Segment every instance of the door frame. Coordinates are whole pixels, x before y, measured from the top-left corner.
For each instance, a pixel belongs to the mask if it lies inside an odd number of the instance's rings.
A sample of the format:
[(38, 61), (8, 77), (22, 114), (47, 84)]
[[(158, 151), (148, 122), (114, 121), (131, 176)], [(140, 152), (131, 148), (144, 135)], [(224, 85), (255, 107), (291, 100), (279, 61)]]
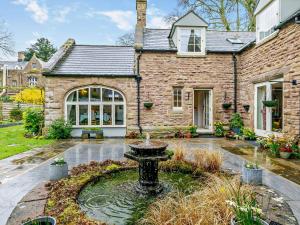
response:
[(193, 125), (198, 127), (195, 123), (195, 108), (194, 110), (195, 104), (195, 92), (198, 91), (208, 91), (209, 93), (209, 112), (210, 110), (209, 117), (209, 128), (207, 129), (196, 129), (200, 132), (199, 133), (213, 132), (213, 89), (205, 88), (196, 88), (198, 89), (193, 89), (193, 102), (192, 106), (193, 112)]
[[(258, 129), (257, 128), (257, 118), (258, 120), (257, 113), (258, 115), (257, 108), (258, 108), (257, 103), (257, 99), (258, 95), (257, 91), (258, 87), (266, 86), (266, 99), (268, 100), (272, 100), (272, 84), (277, 83), (283, 82), (284, 80), (283, 78), (279, 78), (271, 81), (269, 81), (258, 83), (254, 85), (254, 130), (256, 134), (256, 135), (265, 137), (271, 134), (275, 134), (279, 133), (277, 132), (272, 131), (272, 108), (266, 107), (266, 130)], [(282, 116), (283, 120), (282, 125), (282, 129), (284, 126), (284, 115), (282, 111)], [(284, 94), (282, 97), (282, 101), (284, 102)], [(283, 107), (282, 110), (283, 112)]]

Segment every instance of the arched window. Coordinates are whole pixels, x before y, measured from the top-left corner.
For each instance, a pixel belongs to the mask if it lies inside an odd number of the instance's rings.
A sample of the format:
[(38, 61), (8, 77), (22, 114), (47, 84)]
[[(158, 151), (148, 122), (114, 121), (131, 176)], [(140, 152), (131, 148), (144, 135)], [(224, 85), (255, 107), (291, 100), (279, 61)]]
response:
[(92, 86), (90, 87), (86, 87), (74, 90), (67, 95), (66, 100), (65, 115), (66, 119), (70, 121), (74, 127), (125, 127), (125, 111), (126, 113), (125, 104), (125, 99), (123, 95), (119, 92), (115, 90), (106, 87), (96, 86)]

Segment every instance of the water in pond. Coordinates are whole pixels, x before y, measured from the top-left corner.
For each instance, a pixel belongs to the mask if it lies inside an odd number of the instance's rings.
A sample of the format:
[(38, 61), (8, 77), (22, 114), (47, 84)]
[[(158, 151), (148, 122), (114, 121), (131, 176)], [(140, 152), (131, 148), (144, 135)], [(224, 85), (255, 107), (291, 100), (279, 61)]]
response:
[(159, 196), (143, 195), (136, 192), (135, 187), (138, 178), (138, 174), (136, 170), (130, 170), (112, 174), (102, 178), (94, 184), (89, 184), (83, 189), (78, 198), (78, 201), (81, 208), (90, 218), (103, 222), (105, 222), (110, 225), (116, 224), (121, 225), (132, 225), (143, 216), (148, 206), (158, 198), (162, 197), (166, 194), (171, 191), (179, 190), (188, 193), (195, 189), (198, 183), (198, 181), (194, 179), (189, 175), (178, 173), (165, 173), (161, 172), (158, 177), (164, 186), (164, 191)]

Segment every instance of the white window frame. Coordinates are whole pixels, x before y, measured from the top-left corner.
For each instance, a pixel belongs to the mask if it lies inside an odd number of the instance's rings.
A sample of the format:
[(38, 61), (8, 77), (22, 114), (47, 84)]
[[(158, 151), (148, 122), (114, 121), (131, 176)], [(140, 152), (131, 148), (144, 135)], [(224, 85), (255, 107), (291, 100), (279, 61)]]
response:
[[(279, 78), (281, 79), (272, 80), (272, 82), (267, 82), (259, 83), (254, 86), (254, 128), (256, 135), (261, 136), (267, 136), (273, 134), (278, 134), (278, 132), (276, 132), (272, 131), (272, 108), (268, 107), (266, 107), (266, 130), (258, 129), (257, 126), (258, 117), (257, 116), (258, 112), (257, 111), (258, 108), (257, 103), (257, 96), (258, 98), (257, 88), (265, 86), (266, 88), (266, 100), (272, 100), (272, 84), (283, 82), (283, 78)], [(283, 120), (282, 124), (282, 128), (284, 128), (284, 114), (282, 113)]]
[(38, 82), (38, 81), (37, 77), (33, 76), (29, 76), (31, 77), (28, 77), (28, 82), (29, 86), (33, 87), (37, 86)]
[[(82, 87), (75, 89), (72, 90), (67, 93), (64, 100), (65, 108), (64, 107), (65, 113), (64, 111), (65, 120), (68, 120), (68, 114), (67, 107), (70, 105), (75, 105), (76, 107), (76, 125), (73, 125), (73, 128), (100, 128), (98, 127), (105, 128), (126, 128), (126, 115), (127, 110), (126, 103), (126, 99), (123, 93), (118, 90), (109, 87), (103, 86), (84, 86), (86, 87)], [(88, 107), (88, 125), (79, 125), (79, 105), (87, 105)], [(112, 125), (103, 125), (103, 105), (111, 105), (112, 107)], [(91, 125), (91, 106), (94, 105), (100, 106), (100, 125)], [(124, 116), (123, 114), (124, 124), (122, 125), (115, 125), (115, 106), (119, 106), (117, 105), (122, 105), (124, 110)], [(112, 101), (110, 102), (103, 102), (102, 99), (103, 98), (102, 93), (102, 89), (107, 89), (112, 90), (113, 96)], [(91, 93), (91, 88), (100, 88), (100, 100), (98, 101), (90, 101)], [(80, 102), (79, 100), (79, 96), (78, 91), (84, 89), (89, 89), (89, 92), (88, 101), (84, 102)], [(70, 94), (71, 94), (76, 91), (77, 92), (76, 101), (72, 102), (68, 102), (67, 100)], [(123, 97), (123, 102), (115, 102), (114, 95), (115, 91)]]
[[(202, 27), (180, 27), (176, 29), (178, 29), (177, 36), (176, 40), (177, 40), (178, 55), (187, 56), (201, 56), (205, 55), (206, 51), (206, 28)], [(200, 31), (201, 35), (201, 51), (199, 52), (190, 52), (182, 51), (181, 48), (181, 38), (183, 31), (190, 31), (193, 29), (196, 31)]]
[[(173, 111), (183, 111), (183, 87), (173, 87), (172, 90), (172, 101)], [(181, 107), (175, 106), (175, 90), (180, 90), (181, 92)], [(178, 103), (178, 91), (177, 93), (177, 105)]]
[[(276, 31), (275, 28), (272, 32), (272, 29), (278, 25), (280, 21), (280, 5), (279, 0), (276, 0), (271, 3), (264, 9), (256, 15), (256, 36), (257, 44), (261, 43), (265, 41), (273, 35)], [(266, 18), (265, 20), (266, 15), (264, 14), (272, 14), (274, 13), (278, 14), (276, 15), (276, 19), (271, 21), (274, 21), (274, 26), (268, 28), (268, 30), (264, 32), (266, 32), (270, 31), (270, 33), (266, 36), (262, 38), (260, 38), (260, 32), (262, 32), (263, 31), (259, 28), (263, 25), (262, 24), (266, 22)], [(276, 12), (274, 11), (270, 11), (271, 7), (275, 8), (276, 10)], [(273, 18), (273, 15), (272, 16), (271, 18)]]

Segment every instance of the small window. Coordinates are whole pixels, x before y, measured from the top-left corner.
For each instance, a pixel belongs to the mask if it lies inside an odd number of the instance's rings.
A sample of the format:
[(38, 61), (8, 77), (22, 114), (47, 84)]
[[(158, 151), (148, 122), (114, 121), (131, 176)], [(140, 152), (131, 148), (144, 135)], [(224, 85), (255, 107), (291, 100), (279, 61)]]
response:
[(202, 51), (201, 46), (201, 30), (199, 29), (183, 29), (179, 32), (181, 32), (180, 37), (180, 52), (187, 53), (199, 53)]
[(36, 63), (32, 63), (31, 67), (32, 65), (32, 69), (36, 69), (37, 68), (37, 64)]
[(182, 108), (182, 88), (178, 87), (177, 87), (173, 89), (173, 108), (176, 110), (177, 109), (181, 110)]
[(15, 80), (12, 81), (12, 86), (15, 87), (17, 86), (17, 81)]
[(37, 78), (35, 77), (29, 77), (28, 80), (29, 86), (37, 86)]

